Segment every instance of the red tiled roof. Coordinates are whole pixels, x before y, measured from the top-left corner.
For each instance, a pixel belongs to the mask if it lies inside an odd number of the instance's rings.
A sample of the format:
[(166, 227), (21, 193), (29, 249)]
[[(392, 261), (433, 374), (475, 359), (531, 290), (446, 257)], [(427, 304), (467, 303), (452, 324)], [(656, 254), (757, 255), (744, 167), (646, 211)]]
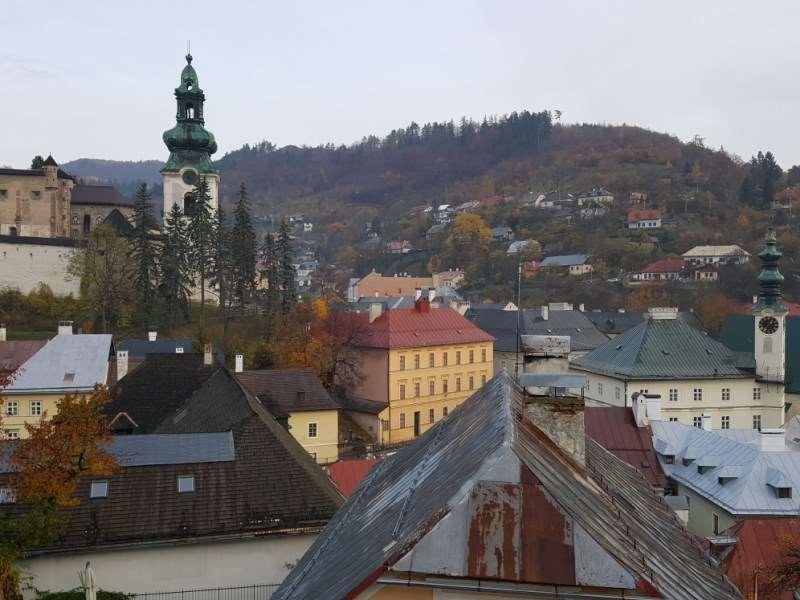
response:
[(661, 219), (662, 215), (661, 211), (657, 209), (645, 209), (643, 210), (632, 210), (628, 212), (628, 222), (637, 222), (643, 220), (654, 220)]
[(14, 371), (43, 347), (47, 342), (47, 340), (16, 340), (0, 342), (0, 372), (5, 371)]
[(651, 431), (649, 427), (637, 427), (633, 417), (632, 409), (628, 407), (585, 407), (584, 414), (586, 436), (592, 439), (616, 456), (637, 470), (655, 487), (663, 488), (667, 482), (652, 446)]
[(384, 312), (370, 324), (368, 313), (358, 313), (354, 314), (359, 330), (355, 345), (362, 347), (383, 348), (404, 348), (494, 341), (494, 337), (479, 328), (470, 321), (451, 308), (430, 308), (421, 310), (417, 307), (408, 309), (391, 309)]
[[(800, 517), (788, 518), (747, 518), (726, 531), (736, 537), (738, 541), (733, 549), (723, 560), (721, 565), (730, 579), (739, 586), (745, 598), (753, 598), (754, 571), (758, 570), (761, 575), (760, 580), (765, 580), (765, 570), (780, 564), (783, 557), (783, 545), (788, 540), (795, 542), (800, 539)], [(794, 596), (792, 590), (766, 596), (761, 589), (758, 596), (775, 600), (792, 600)]]
[[(788, 301), (783, 298), (782, 302), (789, 311), (788, 316), (800, 316), (800, 304)], [(753, 304), (745, 303), (740, 303), (734, 311), (734, 314), (742, 314), (751, 315), (754, 307)]]
[(357, 488), (361, 481), (378, 461), (378, 459), (352, 459), (348, 460), (341, 460), (329, 465), (328, 468), (330, 477), (337, 487), (345, 497), (349, 497)]
[(679, 258), (664, 258), (649, 264), (640, 272), (645, 273), (664, 273), (679, 272), (683, 270), (684, 266), (683, 260)]

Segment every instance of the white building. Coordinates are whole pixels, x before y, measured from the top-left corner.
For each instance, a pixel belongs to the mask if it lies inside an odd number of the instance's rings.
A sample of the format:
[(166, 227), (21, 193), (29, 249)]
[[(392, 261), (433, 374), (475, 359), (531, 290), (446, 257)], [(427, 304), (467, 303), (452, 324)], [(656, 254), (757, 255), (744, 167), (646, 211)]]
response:
[(749, 262), (750, 254), (738, 245), (724, 245), (720, 246), (696, 246), (685, 252), (682, 256), (687, 265), (692, 266), (697, 266), (709, 264), (744, 264)]

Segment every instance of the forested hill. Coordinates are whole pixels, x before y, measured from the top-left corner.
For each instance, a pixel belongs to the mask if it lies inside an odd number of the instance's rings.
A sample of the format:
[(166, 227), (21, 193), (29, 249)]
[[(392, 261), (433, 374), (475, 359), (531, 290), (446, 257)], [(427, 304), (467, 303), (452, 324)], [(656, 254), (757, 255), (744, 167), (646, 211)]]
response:
[[(375, 209), (398, 216), (414, 205), (463, 202), (491, 197), (559, 189), (568, 193), (602, 185), (620, 196), (635, 190), (646, 190), (655, 204), (668, 208), (670, 203), (684, 202), (689, 193), (693, 202), (710, 204), (735, 202), (745, 169), (726, 152), (707, 149), (700, 142), (684, 143), (672, 136), (632, 126), (576, 125), (553, 124), (550, 112), (522, 112), (477, 122), (415, 124), (393, 131), (384, 138), (370, 136), (350, 146), (284, 147), (279, 149), (268, 142), (245, 146), (216, 160), (222, 177), (224, 198), (230, 203), (241, 181), (247, 184), (256, 212), (285, 212), (346, 205)], [(159, 181), (160, 161), (124, 162), (83, 159), (62, 165), (67, 172), (114, 182)]]

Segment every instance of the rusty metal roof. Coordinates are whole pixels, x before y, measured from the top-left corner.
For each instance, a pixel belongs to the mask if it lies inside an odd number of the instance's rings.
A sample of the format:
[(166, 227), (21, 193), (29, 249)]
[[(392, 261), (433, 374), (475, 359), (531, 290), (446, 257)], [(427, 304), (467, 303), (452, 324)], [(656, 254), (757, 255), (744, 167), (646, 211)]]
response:
[(611, 597), (657, 597), (685, 600), (730, 600), (742, 597), (681, 526), (672, 511), (639, 473), (588, 439), (589, 473), (532, 423), (522, 417), (522, 390), (503, 372), (413, 443), (376, 465), (275, 593), (274, 600), (309, 598), (352, 598), (392, 572), (424, 579), (458, 578), (462, 581), (487, 580), (577, 587), (598, 597), (606, 592)]

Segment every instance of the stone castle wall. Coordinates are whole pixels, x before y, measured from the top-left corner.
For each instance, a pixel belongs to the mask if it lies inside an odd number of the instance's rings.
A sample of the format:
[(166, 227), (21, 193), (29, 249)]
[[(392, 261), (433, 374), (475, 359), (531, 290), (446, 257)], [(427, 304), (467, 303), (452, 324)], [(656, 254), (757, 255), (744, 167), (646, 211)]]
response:
[(75, 249), (74, 243), (69, 240), (46, 239), (48, 243), (41, 243), (45, 240), (30, 241), (19, 237), (0, 236), (0, 288), (14, 288), (26, 293), (34, 289), (42, 282), (48, 285), (56, 295), (72, 294), (79, 296), (80, 281), (67, 281), (67, 266), (70, 256)]

